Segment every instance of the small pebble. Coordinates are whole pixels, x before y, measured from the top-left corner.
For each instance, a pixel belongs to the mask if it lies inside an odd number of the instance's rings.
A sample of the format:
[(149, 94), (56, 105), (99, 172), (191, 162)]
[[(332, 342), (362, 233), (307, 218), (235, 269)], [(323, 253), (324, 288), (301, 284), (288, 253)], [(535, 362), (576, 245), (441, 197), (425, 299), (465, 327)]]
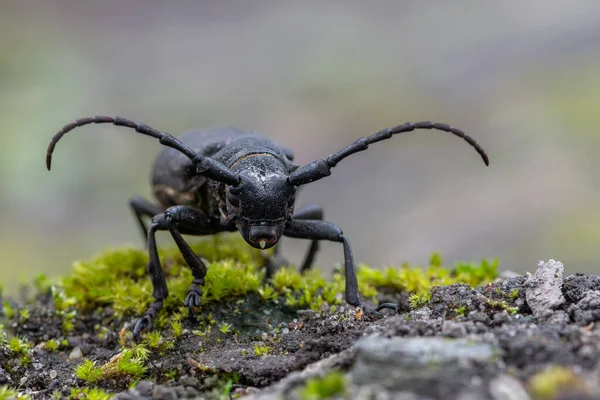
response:
[(82, 358), (83, 356), (83, 354), (80, 348), (79, 347), (75, 347), (68, 356), (69, 360), (73, 360)]
[(55, 379), (56, 378), (58, 374), (56, 370), (50, 370), (49, 375), (51, 379)]

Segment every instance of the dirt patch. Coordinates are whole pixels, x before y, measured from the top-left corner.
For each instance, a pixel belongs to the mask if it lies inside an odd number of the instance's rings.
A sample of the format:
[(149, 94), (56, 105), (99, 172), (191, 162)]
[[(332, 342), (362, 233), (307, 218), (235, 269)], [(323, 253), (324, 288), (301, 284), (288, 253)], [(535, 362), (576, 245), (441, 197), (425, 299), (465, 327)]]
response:
[[(126, 348), (136, 348), (128, 333), (135, 319), (116, 318), (110, 306), (91, 313), (79, 313), (68, 319), (72, 325), (68, 334), (64, 334), (65, 317), (58, 316), (52, 296), (39, 295), (29, 302), (12, 303), (11, 318), (4, 317), (4, 330), (34, 347), (19, 353), (8, 336), (0, 348), (0, 385), (7, 385), (34, 399), (59, 398), (100, 398), (89, 387), (96, 387), (121, 399), (227, 398), (248, 395), (257, 398), (310, 398), (310, 392), (328, 388), (329, 383), (318, 381), (332, 371), (340, 371), (342, 389), (331, 396), (341, 398), (365, 398), (386, 392), (391, 396), (407, 395), (411, 399), (461, 398), (497, 399), (505, 391), (529, 394), (537, 398), (600, 398), (598, 383), (600, 348), (599, 307), (600, 277), (587, 275), (560, 276), (557, 283), (565, 300), (558, 304), (554, 302), (536, 318), (527, 304), (527, 291), (531, 289), (531, 279), (520, 277), (501, 279), (476, 289), (461, 283), (432, 288), (427, 303), (409, 310), (406, 293), (386, 291), (385, 298), (404, 299), (404, 312), (392, 317), (376, 320), (358, 317), (353, 308), (345, 306), (331, 307), (324, 302), (319, 311), (294, 309), (278, 302), (267, 302), (255, 294), (202, 307), (202, 318), (195, 322), (182, 318), (180, 331), (164, 326), (159, 341), (148, 347), (142, 375), (117, 374), (94, 383), (86, 382), (75, 375), (74, 370), (87, 359), (99, 366), (108, 364)], [(57, 348), (47, 344), (54, 339)]]

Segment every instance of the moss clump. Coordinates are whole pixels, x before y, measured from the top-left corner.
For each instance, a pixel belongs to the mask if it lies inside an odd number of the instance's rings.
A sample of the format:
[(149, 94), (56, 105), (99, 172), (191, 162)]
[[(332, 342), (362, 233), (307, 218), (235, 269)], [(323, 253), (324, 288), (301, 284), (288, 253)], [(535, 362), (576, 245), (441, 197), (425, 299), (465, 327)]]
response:
[(112, 396), (112, 395), (100, 389), (96, 388), (91, 388), (87, 387), (85, 388), (75, 388), (71, 389), (70, 399), (79, 400), (109, 400)]
[(254, 347), (254, 352), (256, 356), (261, 357), (265, 356), (270, 353), (272, 352), (272, 348), (266, 345), (262, 345), (260, 346), (257, 344), (255, 344)]
[(585, 390), (585, 382), (569, 368), (560, 366), (550, 366), (545, 370), (538, 373), (530, 378), (528, 387), (530, 392), (534, 399), (539, 400), (553, 399), (561, 393), (583, 393)]
[(332, 371), (323, 376), (324, 377), (309, 379), (298, 391), (301, 399), (306, 400), (313, 400), (326, 399), (335, 396), (342, 396), (347, 397), (347, 383), (344, 374), (338, 371)]
[(144, 376), (147, 370), (145, 363), (150, 355), (150, 351), (143, 343), (129, 348), (125, 348), (119, 353), (114, 356), (102, 366), (97, 366), (95, 361), (91, 361), (87, 359), (75, 369), (76, 376), (89, 384), (97, 383), (104, 380), (111, 379), (116, 379), (127, 382), (133, 382)]
[(0, 400), (10, 400), (17, 399), (28, 400), (30, 396), (26, 395), (21, 395), (18, 391), (7, 386), (0, 386)]
[(438, 253), (434, 253), (430, 258), (429, 267), (411, 267), (405, 264), (398, 268), (391, 267), (378, 271), (362, 264), (358, 271), (358, 279), (361, 292), (365, 297), (375, 296), (379, 289), (386, 288), (396, 291), (410, 293), (409, 301), (412, 308), (417, 308), (426, 304), (430, 299), (430, 289), (434, 286), (442, 286), (460, 283), (465, 283), (474, 287), (493, 281), (498, 275), (498, 260), (489, 261), (485, 259), (478, 263), (457, 262), (452, 269), (444, 267), (442, 259)]
[(102, 379), (102, 372), (101, 368), (96, 366), (96, 362), (90, 360), (86, 358), (83, 363), (78, 366), (75, 370), (75, 373), (78, 378), (90, 384), (96, 383)]
[[(276, 272), (270, 282), (264, 283), (264, 260), (259, 251), (249, 247), (239, 235), (233, 234), (202, 240), (192, 246), (195, 252), (206, 259), (208, 270), (202, 295), (202, 305), (239, 298), (254, 292), (265, 301), (274, 301), (292, 308), (310, 308), (319, 312), (324, 302), (331, 306), (343, 303), (345, 286), (343, 273), (336, 273), (331, 280), (326, 280), (317, 268), (301, 275), (294, 266), (282, 268)], [(146, 272), (148, 257), (143, 249), (125, 248), (107, 252), (87, 262), (77, 262), (71, 275), (63, 279), (61, 284), (51, 288), (57, 311), (62, 317), (64, 331), (72, 329), (73, 309), (89, 310), (111, 305), (116, 318), (142, 315), (153, 301), (151, 284)], [(444, 268), (441, 257), (434, 253), (427, 268), (405, 266), (377, 270), (362, 264), (358, 270), (359, 289), (363, 298), (374, 300), (379, 290), (383, 288), (411, 293), (415, 308), (428, 302), (429, 289), (433, 286), (463, 282), (474, 286), (491, 281), (497, 276), (497, 262), (458, 263), (451, 269)], [(188, 310), (181, 307), (192, 278), (190, 270), (176, 247), (159, 252), (170, 292), (164, 306), (165, 312), (160, 313), (155, 325), (160, 328), (175, 320), (172, 314), (177, 313), (183, 318)], [(181, 335), (181, 325), (176, 323), (171, 326), (175, 337)]]

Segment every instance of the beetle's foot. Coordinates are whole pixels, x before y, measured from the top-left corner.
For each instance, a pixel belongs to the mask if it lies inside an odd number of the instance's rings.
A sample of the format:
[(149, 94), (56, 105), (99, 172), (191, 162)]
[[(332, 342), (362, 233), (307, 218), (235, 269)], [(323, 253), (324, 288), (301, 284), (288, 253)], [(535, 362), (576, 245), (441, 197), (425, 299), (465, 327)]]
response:
[(140, 334), (153, 329), (154, 325), (153, 322), (161, 308), (163, 304), (162, 300), (158, 300), (153, 303), (148, 310), (136, 324), (133, 331), (134, 338), (139, 338)]
[(198, 279), (194, 279), (187, 292), (186, 297), (184, 302), (184, 306), (188, 307), (189, 313), (189, 317), (193, 319), (195, 315), (195, 309), (193, 308), (200, 306), (201, 302), (202, 290), (200, 286), (204, 284), (204, 280)]
[[(383, 303), (373, 310), (367, 310), (362, 304), (357, 307), (357, 319), (360, 319), (363, 315), (372, 320), (375, 320), (396, 315), (399, 309), (398, 305), (391, 303)], [(388, 315), (379, 312), (384, 309), (390, 309), (394, 312)]]

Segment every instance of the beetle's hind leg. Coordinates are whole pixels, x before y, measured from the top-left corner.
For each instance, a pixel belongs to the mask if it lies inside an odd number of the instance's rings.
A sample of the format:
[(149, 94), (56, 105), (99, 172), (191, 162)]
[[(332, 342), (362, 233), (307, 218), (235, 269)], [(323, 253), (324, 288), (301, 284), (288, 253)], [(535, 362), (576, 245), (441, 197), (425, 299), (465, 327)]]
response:
[(164, 211), (163, 208), (158, 205), (154, 204), (146, 199), (140, 196), (135, 196), (130, 199), (130, 206), (133, 211), (141, 229), (144, 239), (148, 238), (148, 228), (144, 222), (143, 217), (147, 217), (152, 218), (157, 215), (162, 213)]
[(155, 235), (157, 230), (166, 230), (164, 215), (158, 215), (153, 218), (148, 231), (148, 240), (149, 260), (147, 270), (151, 280), (153, 288), (153, 296), (155, 300), (150, 307), (142, 317), (136, 324), (134, 330), (134, 336), (138, 337), (143, 330), (152, 330), (155, 318), (162, 307), (164, 301), (168, 295), (168, 289), (158, 254)]

